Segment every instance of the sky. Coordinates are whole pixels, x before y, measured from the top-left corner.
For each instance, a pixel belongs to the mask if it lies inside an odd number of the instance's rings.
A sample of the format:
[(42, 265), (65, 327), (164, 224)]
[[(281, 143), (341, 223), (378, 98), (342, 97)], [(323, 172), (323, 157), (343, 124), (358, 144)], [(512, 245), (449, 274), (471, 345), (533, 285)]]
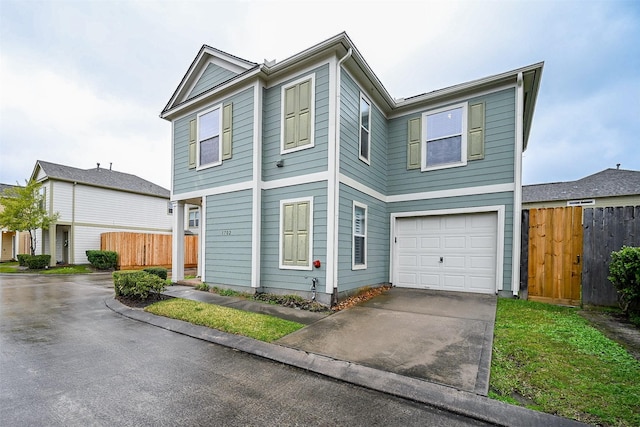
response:
[(607, 168), (640, 170), (640, 1), (374, 1), (255, 1), (136, 1), (0, 0), (0, 184), (22, 184), (30, 177), (37, 159), (84, 169), (109, 166), (118, 171), (134, 174), (170, 189), (170, 123), (158, 117), (203, 43), (253, 62), (285, 59), (345, 30), (392, 97), (408, 97), (545, 61), (544, 69), (527, 150), (523, 158), (523, 184), (576, 180)]

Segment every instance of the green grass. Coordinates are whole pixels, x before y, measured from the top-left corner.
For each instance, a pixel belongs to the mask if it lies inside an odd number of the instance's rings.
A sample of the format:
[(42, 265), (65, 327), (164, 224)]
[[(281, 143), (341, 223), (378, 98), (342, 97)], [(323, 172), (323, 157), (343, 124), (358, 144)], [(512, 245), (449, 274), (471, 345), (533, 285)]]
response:
[(234, 334), (241, 335), (267, 342), (271, 342), (302, 328), (302, 324), (263, 314), (256, 313), (189, 300), (176, 298), (159, 302), (146, 307), (145, 311), (158, 315), (186, 321), (195, 324), (205, 326)]
[(93, 272), (85, 265), (74, 265), (72, 266), (58, 267), (54, 267), (44, 270), (40, 270), (40, 274), (84, 274)]
[(592, 424), (619, 426), (640, 426), (640, 363), (629, 354), (623, 347), (607, 338), (577, 313), (577, 309), (519, 300), (499, 299), (496, 320), (490, 382), (490, 397), (496, 399)]
[(7, 262), (5, 263), (1, 263), (0, 266), (0, 273), (14, 273), (18, 271), (18, 262)]

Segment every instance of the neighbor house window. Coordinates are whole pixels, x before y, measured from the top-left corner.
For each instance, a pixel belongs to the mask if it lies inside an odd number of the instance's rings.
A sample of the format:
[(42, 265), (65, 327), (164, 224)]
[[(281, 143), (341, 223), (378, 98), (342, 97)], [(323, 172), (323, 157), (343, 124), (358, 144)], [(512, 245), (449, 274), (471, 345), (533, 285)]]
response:
[(290, 152), (312, 147), (314, 146), (313, 138), (314, 134), (314, 104), (315, 80), (314, 75), (296, 81), (282, 87), (281, 97), (282, 111), (282, 138), (281, 153), (284, 154)]
[(595, 199), (587, 199), (583, 200), (577, 200), (567, 201), (567, 206), (580, 206), (591, 205), (595, 205)]
[(300, 199), (281, 201), (280, 210), (280, 249), (279, 253), (280, 263), (280, 268), (285, 269), (292, 269), (311, 270), (311, 257), (313, 226), (313, 198), (304, 198)]
[(369, 101), (365, 97), (361, 95), (360, 100), (360, 124), (359, 147), (359, 158), (366, 163), (369, 164), (370, 154), (370, 118), (371, 114), (370, 113), (371, 109)]
[(367, 246), (366, 242), (367, 234), (367, 206), (356, 202), (353, 202), (353, 239), (352, 262), (352, 269), (365, 269), (367, 265), (366, 263), (367, 259)]
[(220, 105), (197, 115), (197, 156), (198, 162), (197, 167), (200, 168), (218, 165), (221, 161), (220, 153), (221, 151), (221, 141), (220, 134), (221, 124)]
[(167, 214), (169, 215), (173, 215), (173, 202), (168, 202), (167, 205)]
[(190, 208), (189, 211), (189, 215), (188, 224), (189, 228), (195, 228), (199, 227), (199, 221), (200, 217), (199, 213), (200, 213), (198, 208)]
[(422, 156), (422, 170), (438, 169), (466, 165), (467, 161), (467, 104), (461, 104), (456, 106), (423, 113), (424, 133)]

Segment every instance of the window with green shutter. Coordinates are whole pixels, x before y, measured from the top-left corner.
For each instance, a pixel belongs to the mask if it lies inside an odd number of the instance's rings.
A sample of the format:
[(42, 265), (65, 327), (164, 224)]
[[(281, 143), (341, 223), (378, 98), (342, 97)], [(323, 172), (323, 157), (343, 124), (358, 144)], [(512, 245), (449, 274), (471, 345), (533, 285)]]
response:
[(301, 199), (281, 201), (280, 218), (280, 269), (294, 269), (311, 270), (311, 259), (312, 237), (313, 231), (312, 220), (313, 216), (312, 212), (313, 198), (305, 198)]
[(223, 160), (231, 159), (232, 155), (232, 104), (229, 103), (223, 106), (219, 105), (208, 109), (198, 114), (197, 117), (189, 122), (189, 145), (188, 160), (190, 169), (196, 168), (201, 169), (222, 164)]
[(281, 153), (284, 154), (290, 152), (312, 147), (314, 146), (313, 139), (314, 128), (313, 124), (314, 116), (314, 75), (296, 81), (288, 85), (282, 87), (282, 140)]
[(484, 103), (476, 103), (469, 106), (468, 146), (467, 155), (468, 160), (478, 160), (484, 158), (484, 109), (485, 111)]
[(408, 120), (408, 136), (407, 159), (407, 169), (419, 169), (421, 166), (421, 155), (422, 125), (421, 127), (422, 118), (420, 117)]

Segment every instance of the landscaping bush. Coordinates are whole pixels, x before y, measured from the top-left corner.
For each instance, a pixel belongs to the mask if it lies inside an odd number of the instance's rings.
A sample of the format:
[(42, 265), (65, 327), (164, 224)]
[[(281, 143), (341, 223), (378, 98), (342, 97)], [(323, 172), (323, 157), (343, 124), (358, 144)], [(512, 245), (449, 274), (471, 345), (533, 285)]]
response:
[(116, 296), (133, 299), (146, 300), (150, 293), (160, 293), (165, 290), (166, 285), (165, 281), (156, 275), (144, 271), (136, 270), (113, 271), (114, 287)]
[(164, 280), (168, 279), (167, 278), (168, 272), (166, 268), (162, 267), (147, 267), (149, 268), (144, 268), (143, 271), (153, 274), (159, 277)]
[(630, 307), (637, 307), (640, 302), (640, 247), (634, 247), (624, 246), (618, 251), (611, 252), (611, 262), (609, 266), (609, 274), (608, 278), (618, 291), (618, 296), (620, 307), (624, 313), (628, 315)]
[(19, 265), (20, 266), (26, 267), (27, 265), (27, 259), (31, 257), (33, 255), (27, 254), (19, 254), (18, 253), (17, 258)]
[(92, 266), (96, 268), (101, 270), (105, 270), (114, 269), (117, 264), (117, 253), (114, 251), (87, 250), (86, 253), (88, 259)]
[(30, 256), (26, 259), (26, 264), (29, 269), (43, 269), (49, 266), (50, 261), (51, 257), (50, 255), (36, 255)]

